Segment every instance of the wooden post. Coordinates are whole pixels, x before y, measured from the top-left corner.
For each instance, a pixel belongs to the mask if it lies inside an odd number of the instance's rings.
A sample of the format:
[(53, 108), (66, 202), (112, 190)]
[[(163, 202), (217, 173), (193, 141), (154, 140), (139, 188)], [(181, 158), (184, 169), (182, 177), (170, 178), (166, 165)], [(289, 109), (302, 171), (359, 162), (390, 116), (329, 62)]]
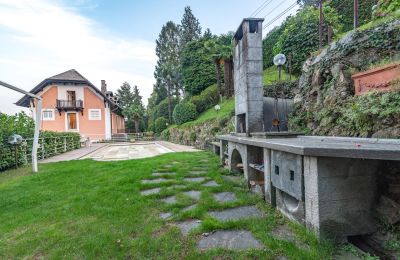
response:
[(324, 20), (323, 13), (323, 0), (320, 0), (319, 5), (319, 48), (322, 49), (323, 45), (323, 24)]
[(358, 22), (359, 10), (358, 0), (354, 0), (354, 30), (357, 30), (358, 26)]

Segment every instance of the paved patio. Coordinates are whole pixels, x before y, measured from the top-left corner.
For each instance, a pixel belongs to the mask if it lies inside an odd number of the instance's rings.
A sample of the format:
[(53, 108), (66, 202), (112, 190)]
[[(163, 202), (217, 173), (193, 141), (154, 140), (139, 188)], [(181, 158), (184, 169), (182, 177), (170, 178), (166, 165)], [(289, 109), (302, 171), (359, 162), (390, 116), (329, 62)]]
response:
[(180, 145), (164, 141), (159, 141), (155, 142), (126, 143), (117, 143), (113, 144), (105, 143), (92, 143), (90, 147), (85, 147), (42, 160), (39, 163), (45, 163), (84, 159), (92, 159), (102, 161), (108, 161), (123, 160), (136, 159), (156, 156), (161, 154), (173, 152), (193, 152), (200, 151), (190, 146)]

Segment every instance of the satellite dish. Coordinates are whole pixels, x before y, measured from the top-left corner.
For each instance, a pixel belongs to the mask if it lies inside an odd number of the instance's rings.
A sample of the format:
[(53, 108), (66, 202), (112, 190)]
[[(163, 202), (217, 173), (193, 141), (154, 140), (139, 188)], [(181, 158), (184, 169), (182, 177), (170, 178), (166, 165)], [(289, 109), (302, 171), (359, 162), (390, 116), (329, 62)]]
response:
[(274, 55), (273, 62), (276, 66), (281, 66), (285, 64), (286, 62), (286, 56), (283, 54), (277, 54), (275, 57)]
[(21, 143), (23, 139), (20, 135), (16, 134), (12, 134), (14, 135), (9, 136), (8, 141), (9, 144), (13, 145), (17, 145)]

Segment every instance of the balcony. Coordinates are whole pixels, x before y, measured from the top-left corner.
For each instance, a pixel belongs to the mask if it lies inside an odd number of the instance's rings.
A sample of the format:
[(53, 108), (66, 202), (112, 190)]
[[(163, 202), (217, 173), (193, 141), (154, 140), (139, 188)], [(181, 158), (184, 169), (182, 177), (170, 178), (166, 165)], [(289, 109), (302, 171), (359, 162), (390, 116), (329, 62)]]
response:
[(61, 115), (62, 110), (63, 111), (69, 111), (73, 110), (76, 111), (80, 111), (83, 115), (83, 101), (81, 100), (61, 100), (57, 99), (56, 102), (56, 107)]

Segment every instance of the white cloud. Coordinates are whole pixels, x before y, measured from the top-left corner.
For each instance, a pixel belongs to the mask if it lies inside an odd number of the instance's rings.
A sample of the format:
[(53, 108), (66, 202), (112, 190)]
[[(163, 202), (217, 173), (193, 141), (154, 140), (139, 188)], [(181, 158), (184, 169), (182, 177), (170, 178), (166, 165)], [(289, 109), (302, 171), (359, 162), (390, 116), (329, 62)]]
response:
[[(99, 87), (100, 79), (105, 79), (110, 89), (114, 91), (125, 81), (138, 85), (142, 95), (146, 102), (152, 90), (153, 80), (153, 72), (156, 59), (154, 48), (154, 43), (137, 39), (124, 39), (105, 33), (101, 26), (93, 21), (75, 12), (75, 9), (52, 3), (46, 0), (0, 0), (0, 80), (16, 85), (26, 90), (30, 90), (45, 78), (75, 68), (95, 85)], [(13, 104), (22, 96), (0, 87), (0, 111), (10, 114), (21, 109)]]

